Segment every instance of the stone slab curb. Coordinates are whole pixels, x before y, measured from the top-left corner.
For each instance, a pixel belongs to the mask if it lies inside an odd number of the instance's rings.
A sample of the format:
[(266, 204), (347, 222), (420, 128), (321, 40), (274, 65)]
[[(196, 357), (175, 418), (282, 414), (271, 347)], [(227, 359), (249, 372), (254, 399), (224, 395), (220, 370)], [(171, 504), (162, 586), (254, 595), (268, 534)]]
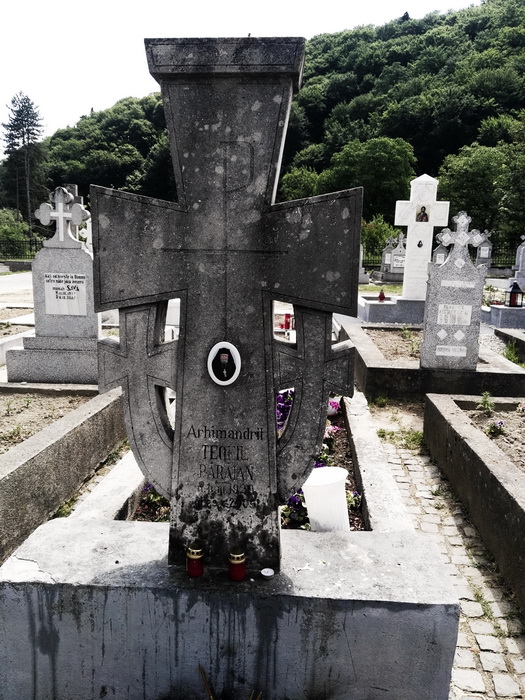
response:
[[(433, 458), (446, 475), (455, 491), (468, 510), (473, 523), (496, 561), (505, 579), (513, 590), (521, 608), (525, 611), (525, 548), (523, 536), (525, 529), (525, 474), (479, 429), (473, 425), (463, 409), (473, 409), (479, 402), (479, 396), (459, 395), (448, 396), (429, 394), (426, 401), (424, 424), (424, 438)], [(493, 398), (497, 410), (516, 406), (522, 398)]]
[(111, 520), (121, 519), (123, 509), (133, 511), (133, 507), (127, 508), (126, 504), (135, 500), (134, 496), (144, 483), (145, 479), (137, 464), (131, 451), (125, 455), (83, 501), (74, 509), (69, 517), (88, 519), (107, 518)]
[(404, 504), (398, 487), (387, 466), (387, 460), (372, 420), (365, 397), (361, 392), (355, 391), (352, 399), (344, 397), (344, 413), (349, 439), (351, 445), (355, 472), (360, 491), (363, 495), (363, 513), (370, 528), (375, 531), (390, 532), (409, 530), (413, 531), (414, 527)]
[(0, 562), (16, 548), (32, 531), (49, 517), (63, 503), (74, 495), (83, 481), (91, 475), (99, 465), (125, 436), (120, 389), (97, 396), (0, 456)]

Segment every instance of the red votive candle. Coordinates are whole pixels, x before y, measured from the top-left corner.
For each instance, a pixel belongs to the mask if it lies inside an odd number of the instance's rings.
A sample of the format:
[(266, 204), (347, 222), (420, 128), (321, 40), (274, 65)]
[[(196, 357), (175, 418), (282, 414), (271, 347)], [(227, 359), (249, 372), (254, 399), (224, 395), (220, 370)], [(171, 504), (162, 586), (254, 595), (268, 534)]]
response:
[(233, 581), (241, 581), (245, 578), (246, 572), (246, 559), (244, 551), (238, 549), (231, 552), (229, 556), (229, 578)]
[(187, 547), (186, 554), (186, 569), (188, 577), (198, 577), (202, 576), (204, 571), (203, 562), (203, 548), (197, 543), (193, 543)]

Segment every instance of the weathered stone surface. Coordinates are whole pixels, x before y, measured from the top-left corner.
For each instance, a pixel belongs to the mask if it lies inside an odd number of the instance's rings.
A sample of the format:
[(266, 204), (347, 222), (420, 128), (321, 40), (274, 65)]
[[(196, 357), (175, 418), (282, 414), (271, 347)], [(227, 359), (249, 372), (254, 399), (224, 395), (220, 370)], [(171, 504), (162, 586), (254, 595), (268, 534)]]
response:
[[(352, 357), (347, 348), (331, 348), (331, 312), (356, 313), (361, 191), (346, 191), (294, 202), (273, 204), (280, 158), (293, 87), (301, 78), (303, 39), (240, 39), (146, 40), (150, 71), (162, 85), (179, 202), (165, 202), (94, 187), (92, 192), (97, 310), (120, 308), (120, 345), (105, 343), (100, 352), (100, 387), (124, 386), (129, 435), (139, 466), (160, 491), (172, 499), (170, 563), (183, 563), (186, 544), (195, 539), (202, 540), (211, 559), (222, 565), (231, 546), (242, 546), (252, 560), (275, 568), (279, 566), (277, 502), (305, 480), (322, 439), (328, 391), (352, 392)], [(294, 303), (298, 342), (294, 345), (275, 342), (272, 333), (272, 300)], [(275, 391), (290, 386), (296, 388), (296, 402), (286, 433), (278, 441), (275, 422)], [(168, 299), (181, 299), (180, 336), (177, 342), (162, 344), (160, 338)], [(170, 427), (158, 399), (162, 386), (176, 391), (175, 430)], [(215, 367), (221, 354), (231, 362), (224, 378)]]
[(166, 567), (168, 524), (121, 522), (72, 518), (52, 521), (38, 530), (0, 570), (0, 687), (7, 698), (37, 697), (63, 700), (111, 695), (122, 700), (169, 697), (183, 698), (202, 697), (201, 665), (218, 696), (247, 697), (254, 690), (267, 698), (297, 700), (312, 697), (337, 699), (389, 697), (407, 700), (447, 700), (458, 618), (458, 605), (427, 538), (410, 532), (309, 533), (298, 531), (283, 531), (282, 572), (267, 582), (253, 569), (245, 581), (237, 583), (205, 573), (201, 579), (189, 579), (181, 570)]
[(456, 223), (456, 232), (452, 233), (447, 229), (438, 236), (444, 245), (454, 244), (453, 250), (443, 265), (429, 264), (429, 277), (425, 313), (423, 341), (421, 347), (421, 367), (452, 370), (475, 370), (478, 361), (481, 306), (486, 269), (485, 266), (475, 267), (470, 260), (468, 253), (468, 244), (479, 245), (484, 236), (477, 231), (468, 232), (469, 217), (463, 211), (453, 218)]

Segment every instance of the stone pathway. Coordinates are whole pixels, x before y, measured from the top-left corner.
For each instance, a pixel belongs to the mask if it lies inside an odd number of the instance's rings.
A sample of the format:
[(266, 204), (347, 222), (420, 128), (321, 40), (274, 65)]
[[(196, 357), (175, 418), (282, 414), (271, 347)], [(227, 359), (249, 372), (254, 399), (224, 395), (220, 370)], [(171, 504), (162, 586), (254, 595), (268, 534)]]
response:
[(460, 503), (454, 496), (438, 468), (432, 464), (430, 458), (383, 442), (389, 465), (401, 491), (416, 528), (429, 534), (436, 542), (443, 559), (443, 565), (453, 577), (461, 603), (461, 619), (449, 700), (470, 700), (490, 698), (506, 699), (525, 697), (525, 630), (520, 621), (519, 612), (496, 567), (492, 563), (475, 528), (470, 523)]

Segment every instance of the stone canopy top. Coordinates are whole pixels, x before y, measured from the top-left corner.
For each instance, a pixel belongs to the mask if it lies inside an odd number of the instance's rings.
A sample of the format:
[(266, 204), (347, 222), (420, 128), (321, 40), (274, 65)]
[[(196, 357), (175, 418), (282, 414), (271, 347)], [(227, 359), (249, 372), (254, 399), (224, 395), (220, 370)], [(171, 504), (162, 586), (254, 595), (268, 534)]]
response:
[(273, 74), (293, 77), (295, 91), (300, 86), (304, 61), (304, 38), (255, 38), (144, 39), (150, 73), (158, 80), (179, 76), (203, 74), (228, 75), (248, 72), (263, 75)]

